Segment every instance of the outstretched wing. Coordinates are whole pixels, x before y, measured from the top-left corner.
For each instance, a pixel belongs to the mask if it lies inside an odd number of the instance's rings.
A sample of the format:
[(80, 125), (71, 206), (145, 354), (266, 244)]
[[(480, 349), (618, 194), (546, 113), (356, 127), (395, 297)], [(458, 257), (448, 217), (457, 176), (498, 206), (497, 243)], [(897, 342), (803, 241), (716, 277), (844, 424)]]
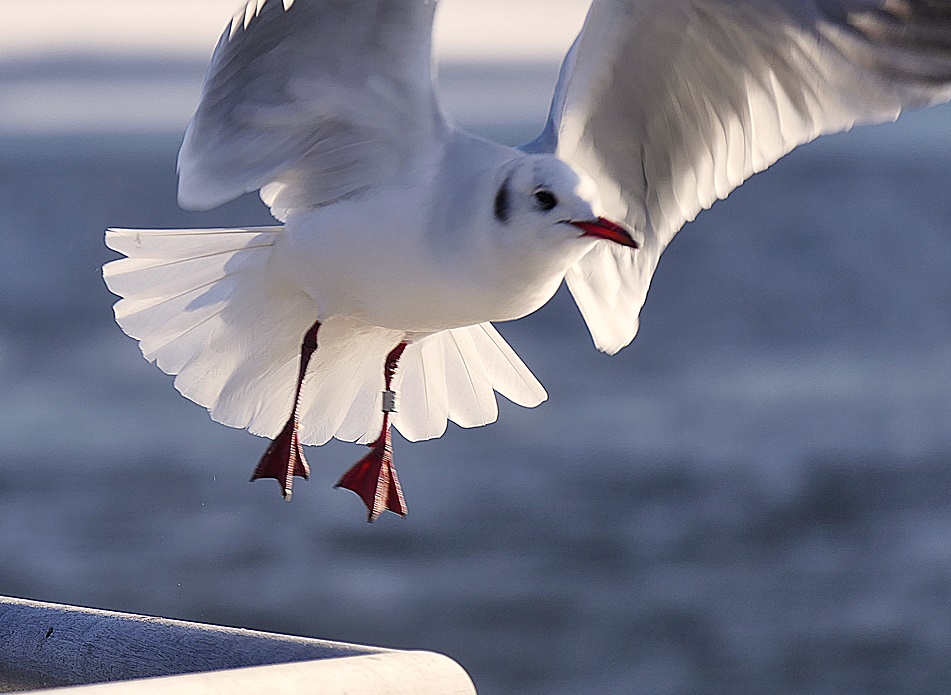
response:
[(608, 214), (631, 225), (643, 242), (637, 251), (602, 242), (567, 273), (567, 283), (599, 348), (613, 354), (629, 343), (637, 332), (639, 313), (660, 255), (682, 225), (792, 149), (825, 133), (847, 130), (856, 124), (894, 120), (903, 108), (935, 104), (951, 99), (951, 0), (594, 0), (583, 29), (564, 62), (548, 123), (540, 138), (522, 149), (554, 153), (585, 170), (597, 182)]
[(251, 0), (235, 16), (221, 37), (204, 82), (201, 102), (187, 130), (179, 158), (179, 204), (190, 209), (210, 209), (256, 189), (279, 217), (287, 209), (325, 204), (365, 188), (394, 173), (409, 157), (418, 156), (434, 138), (441, 121), (433, 93), (430, 52), (435, 0)]

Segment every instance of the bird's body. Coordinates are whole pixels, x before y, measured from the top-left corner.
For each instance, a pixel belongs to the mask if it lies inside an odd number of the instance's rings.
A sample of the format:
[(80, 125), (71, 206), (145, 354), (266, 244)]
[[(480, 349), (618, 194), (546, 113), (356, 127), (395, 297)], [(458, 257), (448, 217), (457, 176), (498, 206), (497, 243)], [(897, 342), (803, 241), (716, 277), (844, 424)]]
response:
[(594, 244), (594, 239), (569, 239), (575, 253), (555, 252), (551, 244), (529, 243), (493, 221), (493, 205), (478, 206), (466, 192), (474, 190), (496, 190), (504, 183), (499, 174), (515, 161), (528, 158), (514, 149), (492, 144), (458, 130), (449, 136), (436, 157), (423, 160), (427, 164), (375, 187), (373, 196), (356, 196), (319, 209), (292, 212), (287, 218), (280, 238), (275, 243), (270, 271), (293, 278), (293, 282), (315, 300), (318, 317), (347, 316), (375, 326), (421, 334), (482, 323), (518, 319), (540, 308), (554, 295), (569, 266)]
[(256, 189), (282, 225), (262, 229), (109, 231), (106, 243), (129, 258), (105, 266), (106, 283), (123, 298), (116, 306), (116, 319), (187, 397), (208, 408), (215, 420), (274, 439), (254, 477), (276, 477), (289, 497), (293, 476), (309, 473), (300, 444), (322, 444), (332, 437), (366, 443), (372, 449), (339, 483), (361, 494), (373, 519), (385, 510), (406, 513), (392, 462), (391, 423), (413, 441), (441, 436), (449, 420), (466, 427), (487, 424), (497, 417), (496, 391), (529, 408), (546, 399), (544, 389), (491, 325), (537, 311), (566, 280), (599, 349), (613, 354), (633, 340), (652, 274), (666, 245), (685, 222), (799, 144), (857, 123), (892, 119), (903, 109), (951, 99), (951, 0), (594, 0), (583, 30), (565, 60), (546, 127), (538, 139), (517, 150), (460, 131), (440, 111), (429, 70), (433, 0), (371, 0), (353, 4), (324, 0), (251, 0), (222, 35), (179, 157), (180, 203), (204, 210)]

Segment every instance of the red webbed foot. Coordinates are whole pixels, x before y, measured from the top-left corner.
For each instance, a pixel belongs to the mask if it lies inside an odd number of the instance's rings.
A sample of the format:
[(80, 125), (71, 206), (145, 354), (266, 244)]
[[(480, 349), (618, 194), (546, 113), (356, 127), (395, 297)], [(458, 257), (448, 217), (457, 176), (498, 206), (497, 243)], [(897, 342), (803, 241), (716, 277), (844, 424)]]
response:
[(385, 422), (383, 432), (378, 440), (370, 445), (371, 451), (348, 470), (341, 478), (335, 486), (353, 491), (362, 499), (368, 510), (368, 522), (373, 522), (385, 511), (390, 511), (404, 517), (407, 513), (407, 509), (395, 468), (393, 464), (393, 452), (389, 424)]
[(310, 470), (304, 455), (303, 448), (298, 438), (297, 421), (292, 417), (287, 423), (281, 433), (273, 441), (262, 457), (251, 477), (251, 481), (266, 478), (276, 479), (280, 483), (284, 499), (290, 501), (292, 494), (293, 477), (297, 476), (308, 480)]

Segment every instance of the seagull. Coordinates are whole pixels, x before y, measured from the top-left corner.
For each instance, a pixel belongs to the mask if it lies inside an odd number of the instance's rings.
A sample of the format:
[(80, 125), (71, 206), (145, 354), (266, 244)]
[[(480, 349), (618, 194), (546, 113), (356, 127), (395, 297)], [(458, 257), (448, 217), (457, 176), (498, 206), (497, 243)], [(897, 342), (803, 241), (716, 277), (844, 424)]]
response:
[(336, 439), (365, 443), (370, 449), (336, 484), (361, 496), (371, 522), (387, 511), (406, 516), (406, 502), (393, 463), (392, 426), (411, 442), (441, 437), (450, 421), (467, 428), (497, 420), (496, 392), (527, 408), (545, 401), (546, 391), (492, 325), (536, 312), (565, 281), (599, 350), (613, 355), (634, 339), (652, 275), (665, 248), (686, 222), (797, 146), (829, 133), (896, 119), (902, 110), (951, 100), (951, 0), (593, 0), (583, 26), (563, 62), (546, 125), (537, 139), (515, 149), (466, 133), (441, 110), (434, 84), (431, 40), (436, 0), (250, 0), (232, 19), (219, 40), (178, 158), (178, 203), (188, 210), (207, 210), (256, 190), (279, 224), (264, 228), (106, 231), (106, 245), (126, 257), (104, 265), (104, 281), (120, 299), (114, 307), (116, 321), (186, 397), (208, 409), (213, 420), (272, 439), (251, 479), (274, 478), (290, 500), (294, 478), (310, 475), (302, 447)]

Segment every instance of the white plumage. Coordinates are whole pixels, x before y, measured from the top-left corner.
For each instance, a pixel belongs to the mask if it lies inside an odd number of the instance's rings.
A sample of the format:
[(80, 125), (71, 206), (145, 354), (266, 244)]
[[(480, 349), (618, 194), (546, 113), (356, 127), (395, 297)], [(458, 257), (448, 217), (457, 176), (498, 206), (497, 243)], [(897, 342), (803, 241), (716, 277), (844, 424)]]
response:
[[(294, 464), (298, 443), (322, 444), (332, 437), (372, 444), (383, 463), (375, 487), (359, 490), (375, 518), (385, 507), (403, 513), (402, 496), (389, 460), (389, 423), (413, 440), (442, 436), (449, 420), (469, 428), (497, 418), (496, 392), (530, 408), (547, 398), (542, 386), (490, 324), (534, 312), (566, 281), (599, 349), (613, 354), (633, 340), (652, 274), (664, 249), (683, 224), (787, 152), (823, 133), (896, 118), (902, 109), (951, 99), (951, 0), (594, 0), (583, 29), (564, 62), (545, 130), (519, 151), (467, 135), (442, 116), (430, 73), (434, 0), (250, 0), (222, 34), (204, 83), (202, 101), (186, 132), (179, 159), (179, 202), (189, 209), (210, 209), (249, 191), (258, 191), (283, 227), (225, 230), (109, 230), (106, 244), (128, 257), (103, 269), (109, 288), (121, 297), (115, 318), (185, 396), (208, 408), (217, 421), (277, 439), (265, 458), (289, 455), (286, 475), (275, 473), (289, 495), (292, 473), (306, 474), (306, 463)], [(384, 389), (401, 393), (398, 413), (384, 412)]]

